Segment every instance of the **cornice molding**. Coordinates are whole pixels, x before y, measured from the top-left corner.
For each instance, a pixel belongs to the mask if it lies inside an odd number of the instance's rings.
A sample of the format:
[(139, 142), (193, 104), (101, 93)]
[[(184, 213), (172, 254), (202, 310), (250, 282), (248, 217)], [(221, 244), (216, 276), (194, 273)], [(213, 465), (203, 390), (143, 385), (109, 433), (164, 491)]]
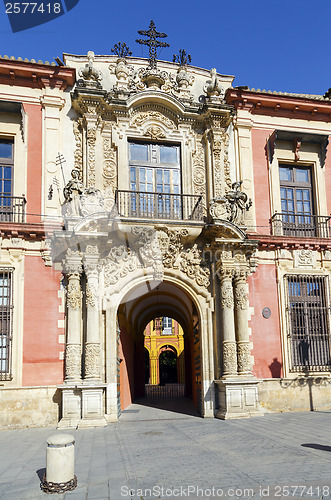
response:
[(74, 85), (76, 77), (75, 74), (75, 69), (61, 66), (56, 66), (34, 63), (30, 63), (12, 60), (2, 59), (0, 62), (0, 84), (15, 86), (20, 86), (34, 88), (43, 88), (47, 87), (56, 88), (63, 90)]
[(253, 114), (260, 115), (279, 116), (288, 118), (307, 119), (315, 121), (322, 121), (331, 122), (331, 101), (307, 96), (294, 96), (264, 93), (257, 92), (240, 89), (229, 89), (226, 94), (226, 99), (227, 103), (233, 105), (236, 110), (246, 110)]

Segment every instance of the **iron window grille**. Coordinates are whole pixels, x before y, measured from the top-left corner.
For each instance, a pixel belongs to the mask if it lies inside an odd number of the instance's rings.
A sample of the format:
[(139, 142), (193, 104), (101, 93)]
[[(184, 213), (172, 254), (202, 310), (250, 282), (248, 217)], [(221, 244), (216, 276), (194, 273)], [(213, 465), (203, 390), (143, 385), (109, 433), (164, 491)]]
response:
[(327, 278), (322, 276), (304, 275), (291, 275), (286, 277), (287, 297), (288, 342), (290, 361), (290, 372), (309, 372), (328, 371), (331, 369), (329, 319), (330, 310), (328, 300), (328, 285)]
[(13, 269), (1, 269), (0, 272), (0, 380), (4, 381), (12, 379), (12, 347), (13, 325)]

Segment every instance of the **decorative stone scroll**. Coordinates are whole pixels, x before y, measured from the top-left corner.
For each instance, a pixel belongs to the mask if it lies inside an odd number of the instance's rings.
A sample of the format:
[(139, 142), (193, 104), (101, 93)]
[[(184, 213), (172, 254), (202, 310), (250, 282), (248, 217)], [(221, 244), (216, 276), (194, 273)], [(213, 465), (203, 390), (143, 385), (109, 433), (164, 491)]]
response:
[(127, 276), (131, 272), (142, 266), (141, 265), (136, 252), (132, 250), (128, 247), (124, 245), (120, 245), (111, 249), (108, 255), (105, 260), (106, 263), (103, 267), (104, 272), (105, 286), (108, 287), (117, 283), (121, 279)]
[(117, 153), (115, 149), (112, 144), (111, 137), (104, 137), (103, 142), (104, 165), (103, 168), (103, 186), (105, 190), (110, 189), (113, 195), (117, 186)]
[(210, 281), (210, 271), (206, 264), (202, 261), (201, 251), (196, 244), (189, 248), (185, 249), (181, 240), (188, 234), (187, 230), (182, 230), (172, 231), (164, 227), (158, 227), (153, 229), (149, 227), (141, 227), (137, 226), (132, 228), (132, 234), (139, 237), (130, 246), (125, 245), (113, 246), (105, 260), (105, 265), (103, 266), (105, 283), (106, 288), (119, 282), (118, 281), (137, 269), (148, 268), (153, 268), (154, 272), (154, 277), (156, 280), (163, 279), (164, 269), (177, 269), (185, 274), (191, 279), (195, 281), (197, 285), (205, 288), (209, 287)]
[(89, 187), (94, 187), (96, 180), (95, 165), (96, 157), (95, 159), (96, 151), (95, 153), (96, 143), (96, 137), (97, 129), (96, 125), (87, 123), (87, 150), (88, 172), (88, 183), (87, 183)]
[(314, 254), (312, 250), (310, 249), (302, 249), (300, 250), (295, 250), (293, 251), (294, 259), (294, 267), (303, 268), (315, 268), (316, 266), (316, 259), (314, 258)]
[(202, 203), (205, 210), (206, 210), (206, 177), (205, 156), (205, 152), (201, 140), (199, 140), (196, 149), (193, 153), (193, 168), (192, 172), (193, 190), (194, 195), (202, 195)]
[(79, 120), (77, 121), (73, 121), (73, 130), (75, 139), (76, 147), (75, 151), (74, 152), (74, 170), (77, 170), (79, 173), (79, 179), (82, 180), (83, 159), (82, 142), (82, 128), (81, 121)]
[(221, 135), (217, 135), (214, 139), (213, 144), (214, 168), (214, 174), (215, 192), (215, 196), (218, 197), (222, 196), (223, 192), (223, 180), (222, 169), (221, 158), (222, 148), (224, 147), (222, 137)]
[(145, 122), (149, 120), (152, 121), (152, 120), (161, 123), (169, 129), (173, 129), (177, 128), (174, 122), (169, 118), (160, 112), (155, 110), (151, 110), (147, 111), (142, 111), (135, 114), (131, 120), (130, 126), (141, 126)]

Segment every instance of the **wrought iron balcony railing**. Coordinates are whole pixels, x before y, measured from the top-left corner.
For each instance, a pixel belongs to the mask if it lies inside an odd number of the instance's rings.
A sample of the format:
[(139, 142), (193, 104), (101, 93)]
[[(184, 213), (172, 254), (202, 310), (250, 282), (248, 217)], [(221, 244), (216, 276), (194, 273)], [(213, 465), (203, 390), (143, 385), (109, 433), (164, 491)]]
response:
[(172, 194), (152, 192), (144, 192), (124, 190), (117, 190), (115, 199), (119, 217), (150, 219), (163, 219), (172, 220), (195, 221), (199, 221), (203, 220), (203, 216), (202, 197), (197, 195)]
[(25, 223), (25, 211), (26, 199), (23, 197), (18, 197), (6, 196), (0, 195), (0, 222)]
[(331, 216), (320, 216), (304, 214), (275, 213), (271, 219), (273, 235), (277, 236), (281, 235), (286, 236), (324, 238), (331, 238)]

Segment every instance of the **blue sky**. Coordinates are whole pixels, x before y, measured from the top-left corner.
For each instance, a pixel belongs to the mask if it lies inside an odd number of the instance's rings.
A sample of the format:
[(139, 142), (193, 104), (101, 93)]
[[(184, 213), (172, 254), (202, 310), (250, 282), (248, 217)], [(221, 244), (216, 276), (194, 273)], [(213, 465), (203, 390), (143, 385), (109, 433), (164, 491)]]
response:
[(209, 0), (204, 2), (184, 0), (153, 1), (133, 0), (80, 0), (77, 6), (63, 16), (41, 26), (13, 34), (3, 5), (1, 4), (0, 55), (18, 56), (51, 61), (55, 56), (61, 56), (63, 52), (85, 54), (89, 49), (99, 54), (109, 54), (114, 44), (120, 41), (126, 42), (135, 56), (147, 55), (147, 49), (135, 44), (138, 29), (147, 29), (152, 18), (155, 22), (157, 30), (167, 32), (170, 48), (161, 50), (160, 58), (170, 60), (179, 48), (184, 48), (192, 55), (192, 64), (209, 69), (216, 66), (218, 72), (237, 76), (233, 84), (265, 89), (292, 92), (324, 94), (331, 85), (331, 31), (330, 24), (331, 0), (300, 1), (294, 0), (238, 0), (231, 2)]

